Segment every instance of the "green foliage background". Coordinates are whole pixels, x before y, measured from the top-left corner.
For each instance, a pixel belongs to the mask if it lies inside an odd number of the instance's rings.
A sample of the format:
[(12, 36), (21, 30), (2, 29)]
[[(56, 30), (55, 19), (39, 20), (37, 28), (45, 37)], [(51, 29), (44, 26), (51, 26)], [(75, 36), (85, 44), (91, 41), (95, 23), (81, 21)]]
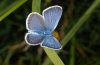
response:
[[(57, 5), (58, 5), (62, 6), (63, 10), (63, 14), (58, 26), (56, 30), (58, 32), (59, 36), (59, 40), (63, 46), (64, 48), (58, 52), (61, 60), (62, 60), (65, 65), (100, 65), (100, 4), (100, 0), (41, 0), (41, 4), (40, 8), (41, 12), (46, 8), (50, 6)], [(34, 5), (31, 0), (0, 0), (0, 65), (53, 65), (51, 64), (56, 62), (50, 62), (54, 60), (52, 58), (48, 59), (48, 55), (51, 57), (50, 55), (51, 54), (56, 52), (52, 51), (49, 55), (48, 52), (51, 50), (46, 49), (45, 48), (46, 54), (43, 49), (39, 46), (28, 46), (24, 41), (24, 36), (27, 31), (25, 27), (26, 27), (25, 24), (26, 18), (29, 13), (32, 12), (32, 7), (36, 6), (36, 4)], [(95, 4), (92, 6), (93, 2)], [(78, 24), (77, 24), (78, 22), (82, 22)], [(34, 3), (35, 0), (33, 0)], [(84, 22), (85, 20), (85, 24)], [(60, 65), (59, 63), (58, 65)]]

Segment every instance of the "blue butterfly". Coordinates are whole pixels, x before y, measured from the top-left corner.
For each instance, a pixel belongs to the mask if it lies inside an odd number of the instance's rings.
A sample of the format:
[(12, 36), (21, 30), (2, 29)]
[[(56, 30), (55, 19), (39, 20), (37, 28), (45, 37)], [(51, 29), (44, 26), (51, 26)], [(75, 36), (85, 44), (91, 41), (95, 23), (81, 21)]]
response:
[(59, 21), (61, 17), (62, 13), (62, 7), (61, 7), (57, 5), (49, 7), (47, 9), (43, 10), (43, 12), (41, 16), (39, 13), (35, 12), (30, 13), (27, 18), (26, 21), (26, 27), (28, 31), (28, 33), (26, 33), (25, 38), (25, 42), (26, 40), (27, 44), (35, 46), (36, 45), (40, 45), (42, 47), (51, 48), (49, 49), (57, 50), (61, 49), (61, 45), (58, 40), (54, 37), (52, 33), (55, 29), (56, 28)]

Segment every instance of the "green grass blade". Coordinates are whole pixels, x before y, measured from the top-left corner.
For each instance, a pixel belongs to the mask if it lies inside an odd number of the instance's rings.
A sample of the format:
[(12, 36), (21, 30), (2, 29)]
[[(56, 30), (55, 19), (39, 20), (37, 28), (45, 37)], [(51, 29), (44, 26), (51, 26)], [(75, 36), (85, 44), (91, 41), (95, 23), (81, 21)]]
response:
[[(64, 64), (55, 51), (47, 48), (44, 48), (44, 49), (46, 53), (50, 59), (54, 64), (55, 65), (64, 65)], [(36, 12), (40, 13), (40, 8), (41, 0), (32, 0), (32, 12)]]
[(41, 0), (33, 0), (32, 3), (32, 12), (36, 12), (40, 13), (40, 12), (41, 6), (40, 8), (41, 4)]
[(8, 5), (8, 9), (7, 7), (4, 11), (0, 12), (0, 21), (1, 21), (11, 13), (23, 4), (28, 0), (18, 0), (16, 1), (12, 4), (9, 6)]
[(47, 48), (44, 48), (45, 51), (50, 59), (54, 64), (55, 65), (64, 65), (64, 64), (55, 51)]
[[(100, 5), (100, 0), (95, 0), (88, 10), (83, 14), (83, 15), (78, 21), (72, 28), (69, 32), (64, 38), (61, 42), (62, 46), (63, 48), (75, 34), (79, 29), (86, 21), (91, 15), (95, 9), (96, 7)], [(46, 59), (42, 65), (49, 65), (50, 63), (49, 59), (47, 57)]]
[(70, 60), (69, 65), (75, 65), (75, 47), (76, 41), (75, 43), (75, 38), (72, 38), (71, 42), (72, 42), (70, 49)]

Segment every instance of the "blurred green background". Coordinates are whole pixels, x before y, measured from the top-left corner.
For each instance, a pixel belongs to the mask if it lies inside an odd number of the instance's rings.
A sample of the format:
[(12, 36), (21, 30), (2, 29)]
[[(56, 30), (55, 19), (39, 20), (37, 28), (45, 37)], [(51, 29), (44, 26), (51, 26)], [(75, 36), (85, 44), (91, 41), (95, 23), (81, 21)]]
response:
[[(16, 7), (12, 12), (2, 19), (1, 19), (0, 24), (0, 65), (47, 65), (42, 63), (44, 63), (47, 56), (43, 49), (39, 46), (29, 46), (25, 43), (24, 38), (25, 33), (27, 32), (25, 22), (27, 17), (30, 12), (32, 12), (32, 1), (30, 0), (26, 0), (20, 5), (22, 6), (17, 7), (16, 4), (20, 4), (18, 3), (22, 0), (0, 0), (0, 17), (2, 18), (2, 16), (6, 13), (12, 8)], [(100, 65), (100, 6), (99, 4), (97, 8), (96, 8), (88, 19), (76, 33), (70, 41), (65, 45), (63, 49), (61, 49), (59, 55), (65, 65)], [(46, 8), (50, 6), (57, 5), (61, 6), (63, 9), (63, 14), (58, 26), (57, 26), (56, 30), (55, 35), (60, 42), (64, 37), (71, 29), (77, 22), (80, 18), (87, 10), (95, 0), (42, 0), (41, 3), (41, 12)], [(52, 65), (52, 62), (51, 64), (48, 65)], [(100, 2), (99, 0), (98, 1)]]

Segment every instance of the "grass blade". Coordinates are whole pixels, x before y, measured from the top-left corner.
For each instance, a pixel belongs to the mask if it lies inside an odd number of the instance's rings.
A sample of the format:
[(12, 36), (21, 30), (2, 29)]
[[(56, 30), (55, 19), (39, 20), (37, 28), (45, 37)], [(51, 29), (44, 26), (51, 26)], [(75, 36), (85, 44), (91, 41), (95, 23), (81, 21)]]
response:
[(18, 8), (28, 0), (18, 0), (16, 1), (12, 4), (9, 6), (7, 7), (9, 8), (7, 8), (3, 11), (0, 13), (0, 21), (1, 21), (11, 13)]
[(45, 51), (50, 59), (54, 64), (55, 65), (64, 65), (64, 64), (55, 51), (47, 48), (44, 48)]
[(36, 12), (40, 13), (40, 12), (41, 6), (40, 8), (41, 4), (41, 0), (32, 0), (32, 12)]
[(70, 61), (69, 65), (75, 65), (75, 47), (76, 41), (75, 43), (75, 38), (72, 38), (71, 42), (72, 42), (70, 49)]

